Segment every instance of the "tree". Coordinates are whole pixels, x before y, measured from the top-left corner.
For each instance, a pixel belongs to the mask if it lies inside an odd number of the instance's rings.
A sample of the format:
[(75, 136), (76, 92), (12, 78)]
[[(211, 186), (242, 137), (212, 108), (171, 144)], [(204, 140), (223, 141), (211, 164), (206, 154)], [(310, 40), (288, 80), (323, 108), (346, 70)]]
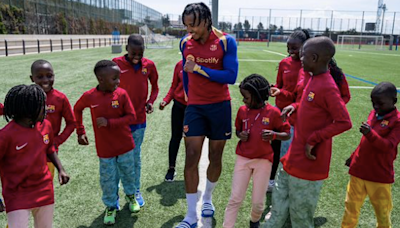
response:
[(244, 24), (243, 25), (246, 32), (250, 29), (251, 26), (248, 20), (245, 20)]
[(280, 26), (278, 30), (279, 34), (282, 35), (283, 35), (284, 31), (283, 26)]
[(169, 16), (167, 13), (165, 16), (162, 16), (162, 24), (164, 28), (164, 32), (166, 33), (167, 26), (168, 28), (170, 25), (170, 21)]
[(269, 29), (271, 33), (275, 33), (276, 29), (277, 31), (277, 26), (273, 24), (270, 24), (269, 27)]
[(230, 32), (232, 28), (232, 24), (229, 22), (219, 22), (219, 29), (225, 32)]
[(325, 36), (329, 36), (330, 32), (329, 28), (326, 28), (326, 29), (322, 35)]
[(232, 31), (232, 23), (231, 22), (227, 22), (227, 26), (229, 31)]
[(243, 26), (241, 22), (239, 22), (239, 23), (234, 25), (234, 30), (237, 31), (242, 31), (243, 30)]
[(263, 30), (264, 30), (264, 28), (262, 22), (259, 22), (259, 24), (257, 26), (258, 31)]
[(347, 30), (345, 33), (345, 34), (350, 35), (358, 35), (358, 33), (355, 28), (354, 28)]

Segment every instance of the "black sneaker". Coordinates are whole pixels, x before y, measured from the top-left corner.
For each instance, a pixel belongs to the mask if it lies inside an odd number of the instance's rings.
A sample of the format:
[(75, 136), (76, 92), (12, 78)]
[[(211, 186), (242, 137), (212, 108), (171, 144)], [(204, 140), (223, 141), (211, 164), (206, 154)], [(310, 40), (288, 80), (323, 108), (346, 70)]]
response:
[(165, 177), (165, 181), (169, 182), (173, 182), (176, 175), (175, 169), (173, 168), (169, 168)]
[(250, 221), (250, 228), (259, 228), (260, 226), (260, 222), (259, 221), (255, 222)]

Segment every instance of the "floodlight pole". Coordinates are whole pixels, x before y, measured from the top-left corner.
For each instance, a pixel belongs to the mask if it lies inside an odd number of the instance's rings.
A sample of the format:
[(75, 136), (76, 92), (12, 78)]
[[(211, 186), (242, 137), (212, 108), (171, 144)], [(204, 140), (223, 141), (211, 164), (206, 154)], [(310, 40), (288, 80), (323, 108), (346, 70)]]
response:
[(269, 47), (269, 45), (271, 37), (271, 25), (270, 27), (271, 23), (271, 15), (272, 11), (273, 10), (269, 9), (269, 18), (268, 31), (268, 35), (269, 33), (268, 38), (267, 47)]
[(361, 27), (361, 31), (359, 45), (359, 49), (361, 49), (361, 45), (363, 33), (364, 21), (365, 10), (364, 12), (363, 10), (362, 18)]
[(239, 27), (241, 12), (241, 8), (239, 8), (238, 23), (236, 28), (237, 32), (237, 43), (239, 46), (240, 32), (240, 31), (238, 27)]
[(219, 28), (218, 23), (218, 0), (212, 0), (212, 22), (214, 26), (214, 27)]

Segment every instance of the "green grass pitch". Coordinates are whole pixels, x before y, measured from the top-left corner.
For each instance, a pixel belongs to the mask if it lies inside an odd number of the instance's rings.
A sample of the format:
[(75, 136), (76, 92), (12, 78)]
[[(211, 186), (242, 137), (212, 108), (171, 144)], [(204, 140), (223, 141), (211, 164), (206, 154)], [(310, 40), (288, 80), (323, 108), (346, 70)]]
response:
[[(184, 156), (184, 147), (182, 142), (177, 162), (177, 177), (174, 183), (164, 183), (164, 176), (168, 166), (168, 146), (170, 135), (170, 115), (172, 103), (163, 112), (158, 109), (159, 103), (169, 89), (175, 64), (181, 57), (177, 48), (173, 49), (150, 49), (145, 51), (145, 56), (153, 60), (158, 68), (160, 93), (155, 104), (156, 109), (154, 113), (148, 116), (148, 125), (142, 149), (142, 192), (147, 203), (140, 213), (131, 216), (125, 204), (125, 200), (121, 197), (122, 211), (118, 212), (116, 227), (161, 228), (171, 228), (182, 219), (186, 211), (186, 206), (183, 176)], [(55, 187), (56, 206), (53, 226), (62, 228), (73, 227), (81, 228), (92, 227), (103, 227), (102, 223), (104, 207), (101, 200), (101, 191), (99, 186), (98, 161), (95, 150), (89, 110), (85, 110), (84, 120), (90, 142), (89, 146), (79, 146), (75, 132), (61, 147), (59, 155), (72, 180), (68, 185), (61, 187), (56, 182)], [(102, 59), (111, 59), (118, 55), (111, 54), (110, 47), (94, 49), (70, 51), (1, 58), (0, 65), (1, 72), (0, 101), (3, 101), (8, 90), (14, 85), (31, 83), (29, 77), (31, 63), (37, 59), (45, 59), (51, 62), (55, 70), (55, 88), (65, 93), (73, 106), (82, 93), (97, 85), (93, 70), (95, 63)], [(349, 177), (344, 162), (357, 146), (361, 137), (358, 131), (360, 123), (366, 119), (372, 107), (369, 96), (371, 89), (353, 88), (351, 92), (352, 98), (347, 106), (353, 121), (353, 129), (335, 138), (329, 179), (325, 180), (315, 216), (318, 227), (339, 227), (343, 214), (346, 188)], [(346, 73), (373, 82), (390, 81), (400, 87), (400, 52), (378, 51), (355, 51), (338, 49), (336, 56), (338, 64)], [(250, 73), (258, 73), (266, 77), (271, 83), (275, 82), (278, 62), (284, 57), (273, 52), (286, 54), (286, 45), (274, 42), (268, 47), (263, 43), (242, 43), (237, 47), (240, 65), (237, 83)], [(235, 149), (238, 139), (235, 137), (226, 144), (223, 160), (223, 171), (213, 197), (216, 208), (215, 221), (216, 227), (222, 227), (224, 211), (229, 199), (235, 156)], [(400, 223), (400, 190), (399, 175), (396, 175), (396, 182), (392, 187), (394, 207), (392, 214), (393, 227)], [(375, 218), (373, 210), (368, 200), (366, 200), (360, 216), (359, 227), (375, 227)], [(239, 213), (236, 227), (248, 227), (249, 216), (251, 204), (251, 188), (248, 193)], [(234, 116), (242, 103), (242, 98), (237, 85), (231, 85), (230, 89), (232, 100), (232, 112)], [(349, 86), (373, 86), (358, 80), (348, 78)], [(6, 227), (6, 216), (3, 212), (0, 216), (0, 227)], [(1, 118), (0, 128), (7, 123)], [(399, 163), (395, 162), (396, 168), (400, 168)], [(271, 201), (269, 194), (267, 202)], [(124, 196), (121, 189), (120, 196)]]

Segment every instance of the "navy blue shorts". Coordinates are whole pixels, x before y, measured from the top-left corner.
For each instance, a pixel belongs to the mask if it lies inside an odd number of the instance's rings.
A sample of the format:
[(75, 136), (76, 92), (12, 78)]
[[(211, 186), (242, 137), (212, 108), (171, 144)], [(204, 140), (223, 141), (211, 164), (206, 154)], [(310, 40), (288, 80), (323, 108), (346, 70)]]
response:
[(223, 101), (223, 102), (211, 104), (203, 105), (188, 105), (186, 109), (184, 123), (183, 132), (186, 137), (197, 136), (207, 136), (211, 140), (225, 140), (230, 139), (232, 134), (231, 111), (231, 101)]

